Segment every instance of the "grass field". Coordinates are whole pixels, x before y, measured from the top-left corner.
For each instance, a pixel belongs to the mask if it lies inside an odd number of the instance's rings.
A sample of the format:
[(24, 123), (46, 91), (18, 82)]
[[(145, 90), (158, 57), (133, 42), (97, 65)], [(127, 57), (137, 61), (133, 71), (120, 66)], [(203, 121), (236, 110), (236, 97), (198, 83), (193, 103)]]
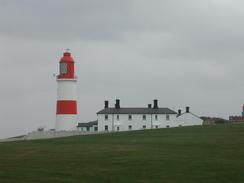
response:
[(17, 182), (31, 183), (44, 182), (51, 182), (49, 183), (62, 182), (95, 182), (104, 183), (113, 182), (117, 183), (122, 182), (137, 182), (188, 183), (244, 183), (244, 124), (240, 125), (223, 125), (196, 127), (187, 127), (138, 131), (86, 136), (80, 136), (47, 140), (41, 140), (0, 143), (0, 183)]

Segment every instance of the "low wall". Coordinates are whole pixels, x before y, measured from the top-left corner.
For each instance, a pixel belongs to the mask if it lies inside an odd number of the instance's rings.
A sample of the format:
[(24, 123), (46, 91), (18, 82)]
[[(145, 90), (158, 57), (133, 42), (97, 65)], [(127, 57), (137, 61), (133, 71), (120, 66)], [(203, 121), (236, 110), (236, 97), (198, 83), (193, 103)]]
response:
[(42, 139), (54, 138), (63, 137), (73, 136), (80, 135), (97, 134), (97, 132), (89, 132), (73, 131), (33, 131), (35, 132), (31, 132), (26, 135), (23, 139), (24, 140)]

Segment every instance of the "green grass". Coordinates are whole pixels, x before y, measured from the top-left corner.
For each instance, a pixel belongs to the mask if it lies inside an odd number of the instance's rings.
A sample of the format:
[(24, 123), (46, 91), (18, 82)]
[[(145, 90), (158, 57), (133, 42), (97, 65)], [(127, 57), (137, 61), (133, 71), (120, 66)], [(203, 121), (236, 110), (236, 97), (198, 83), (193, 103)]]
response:
[(58, 183), (66, 182), (70, 183), (77, 182), (95, 182), (104, 183), (113, 182), (117, 183), (122, 182), (134, 182), (191, 183), (244, 183), (244, 124), (238, 125), (223, 125), (196, 127), (188, 127), (139, 131), (97, 135), (71, 137), (47, 140), (40, 140), (0, 143), (0, 183), (15, 182), (34, 183), (43, 182)]

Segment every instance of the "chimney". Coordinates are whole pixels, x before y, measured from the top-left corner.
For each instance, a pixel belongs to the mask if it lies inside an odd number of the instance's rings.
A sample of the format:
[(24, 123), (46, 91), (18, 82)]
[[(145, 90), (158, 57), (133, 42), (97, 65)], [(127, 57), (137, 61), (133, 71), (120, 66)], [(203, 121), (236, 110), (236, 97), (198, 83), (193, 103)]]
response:
[(121, 100), (117, 99), (116, 100), (115, 108), (118, 109), (120, 108), (120, 101)]
[(154, 109), (158, 109), (158, 100), (155, 99), (154, 102), (154, 106), (153, 107)]
[(104, 101), (104, 108), (108, 108), (109, 107), (109, 103), (106, 99), (106, 101)]
[(186, 113), (189, 113), (190, 111), (190, 107), (188, 105), (186, 108)]
[(243, 118), (244, 116), (244, 106), (243, 104), (242, 116)]
[(152, 105), (150, 104), (148, 104), (148, 108), (152, 108)]
[(178, 116), (182, 115), (181, 114), (181, 109), (179, 109), (178, 112)]

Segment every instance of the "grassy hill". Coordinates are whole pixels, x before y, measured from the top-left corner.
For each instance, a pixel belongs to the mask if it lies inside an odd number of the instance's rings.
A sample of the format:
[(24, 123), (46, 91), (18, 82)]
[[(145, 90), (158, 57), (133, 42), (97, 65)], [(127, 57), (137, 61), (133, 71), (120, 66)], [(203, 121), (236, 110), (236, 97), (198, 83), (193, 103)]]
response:
[(47, 140), (40, 140), (16, 142), (0, 143), (0, 183), (17, 182), (31, 183), (46, 182), (54, 183), (69, 182), (97, 182), (101, 183), (116, 182), (133, 182), (194, 183), (244, 183), (244, 124), (239, 125), (223, 125), (196, 127), (189, 127), (149, 130), (85, 136), (80, 136)]

